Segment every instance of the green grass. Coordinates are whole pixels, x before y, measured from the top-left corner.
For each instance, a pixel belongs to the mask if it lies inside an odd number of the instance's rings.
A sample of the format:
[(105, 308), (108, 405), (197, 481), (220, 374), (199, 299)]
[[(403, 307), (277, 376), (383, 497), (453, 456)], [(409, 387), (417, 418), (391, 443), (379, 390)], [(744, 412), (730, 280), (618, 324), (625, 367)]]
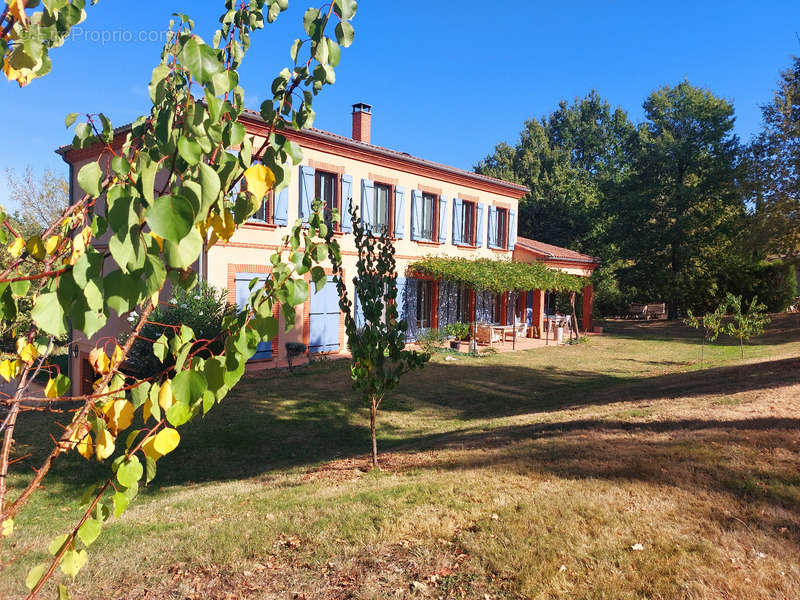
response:
[[(326, 361), (289, 373), (252, 375), (205, 418), (183, 429), (180, 449), (159, 461), (159, 475), (119, 521), (111, 521), (90, 551), (90, 561), (73, 586), (77, 598), (218, 598), (235, 597), (378, 598), (401, 597), (489, 598), (790, 598), (800, 596), (800, 359), (800, 337), (795, 316), (781, 318), (768, 334), (747, 347), (743, 362), (729, 340), (706, 348), (704, 368), (700, 369), (697, 333), (671, 323), (606, 322), (606, 334), (577, 345), (446, 361), (438, 356), (422, 371), (410, 374), (383, 406), (378, 420), (383, 472), (367, 472), (369, 440), (366, 408), (353, 398), (347, 363)], [(6, 566), (0, 579), (0, 598), (21, 596), (25, 570), (46, 557), (46, 543), (76, 520), (80, 490), (106, 471), (72, 453), (61, 460), (42, 490), (17, 520), (17, 532), (4, 546), (4, 556), (22, 556)], [(34, 443), (45, 431), (58, 432), (54, 415), (25, 415), (15, 455), (34, 454), (18, 465), (11, 483), (19, 486), (47, 448)]]

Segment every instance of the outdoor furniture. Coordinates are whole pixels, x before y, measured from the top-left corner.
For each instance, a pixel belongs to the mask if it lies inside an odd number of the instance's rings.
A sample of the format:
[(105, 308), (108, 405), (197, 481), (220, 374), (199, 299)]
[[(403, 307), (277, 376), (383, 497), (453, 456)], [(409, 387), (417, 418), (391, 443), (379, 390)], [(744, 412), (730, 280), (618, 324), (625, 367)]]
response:
[(648, 319), (658, 319), (662, 318), (666, 316), (666, 307), (665, 303), (661, 303), (657, 304), (647, 304), (646, 317)]
[(501, 338), (500, 334), (496, 333), (494, 327), (488, 323), (477, 323), (476, 328), (476, 340), (478, 344), (492, 346), (494, 342), (500, 342)]
[(512, 340), (514, 337), (514, 331), (516, 328), (516, 335), (517, 339), (526, 337), (527, 331), (527, 324), (523, 322), (518, 322), (512, 326), (504, 326), (503, 331), (504, 338), (508, 340), (509, 336)]
[(647, 312), (647, 304), (636, 303), (632, 303), (629, 305), (628, 318), (637, 319), (645, 319)]

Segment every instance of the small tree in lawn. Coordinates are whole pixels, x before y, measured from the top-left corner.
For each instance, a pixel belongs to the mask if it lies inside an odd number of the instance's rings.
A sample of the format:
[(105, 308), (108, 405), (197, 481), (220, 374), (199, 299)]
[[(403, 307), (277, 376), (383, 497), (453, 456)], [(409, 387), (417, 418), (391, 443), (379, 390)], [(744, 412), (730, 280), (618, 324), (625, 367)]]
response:
[(759, 335), (764, 332), (771, 320), (766, 312), (766, 307), (763, 303), (759, 303), (756, 296), (752, 299), (745, 313), (743, 310), (742, 296), (735, 296), (730, 293), (726, 294), (726, 301), (732, 312), (732, 319), (725, 327), (725, 332), (729, 335), (738, 339), (740, 347), (741, 358), (744, 358), (743, 347), (743, 342), (751, 340), (751, 337)]
[(401, 376), (411, 370), (422, 367), (431, 358), (429, 354), (405, 350), (406, 321), (399, 319), (397, 304), (397, 277), (393, 243), (385, 233), (377, 237), (366, 229), (353, 206), (351, 210), (353, 229), (358, 257), (355, 276), (353, 280), (355, 297), (360, 309), (358, 323), (354, 311), (354, 303), (349, 299), (340, 258), (331, 252), (340, 300), (339, 304), (343, 313), (350, 351), (353, 385), (370, 407), (370, 426), (372, 445), (372, 467), (378, 468), (376, 429), (377, 412), (385, 395), (397, 386)]
[(690, 308), (687, 312), (688, 317), (684, 321), (685, 324), (696, 329), (702, 329), (701, 356), (701, 369), (704, 362), (704, 348), (706, 341), (715, 341), (723, 330), (723, 321), (728, 306), (724, 303), (718, 306), (715, 310), (700, 317), (695, 317)]

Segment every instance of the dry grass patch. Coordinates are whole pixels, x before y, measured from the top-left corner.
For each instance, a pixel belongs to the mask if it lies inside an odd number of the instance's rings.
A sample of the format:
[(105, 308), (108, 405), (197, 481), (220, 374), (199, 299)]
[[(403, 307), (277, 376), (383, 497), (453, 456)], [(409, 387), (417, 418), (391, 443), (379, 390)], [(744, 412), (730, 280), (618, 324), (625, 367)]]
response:
[[(724, 345), (707, 350), (708, 369), (697, 369), (697, 341), (675, 324), (611, 324), (612, 334), (593, 338), (590, 344), (436, 363), (409, 378), (386, 404), (379, 434), (384, 472), (368, 472), (366, 413), (352, 398), (345, 364), (323, 364), (288, 375), (264, 375), (246, 380), (236, 395), (186, 432), (180, 449), (167, 457), (155, 483), (118, 523), (112, 523), (92, 548), (91, 559), (75, 586), (74, 598), (471, 598), (685, 599), (800, 598), (800, 360), (800, 337), (789, 317), (747, 350), (746, 361), (735, 360), (738, 347)], [(23, 536), (12, 541), (30, 552), (23, 561), (7, 566), (0, 584), (1, 597), (19, 597), (24, 570), (42, 557), (41, 548), (77, 514), (77, 504), (59, 505), (60, 493), (92, 481), (93, 467), (73, 457), (61, 464), (46, 493), (19, 518)]]

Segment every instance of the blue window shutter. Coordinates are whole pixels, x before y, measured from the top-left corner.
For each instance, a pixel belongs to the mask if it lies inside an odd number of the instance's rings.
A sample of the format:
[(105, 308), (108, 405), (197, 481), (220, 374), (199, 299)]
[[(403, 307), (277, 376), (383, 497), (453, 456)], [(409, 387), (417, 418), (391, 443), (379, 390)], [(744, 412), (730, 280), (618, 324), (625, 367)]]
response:
[(394, 237), (401, 240), (404, 236), (405, 213), (404, 212), (405, 188), (404, 187), (397, 186), (395, 189), (394, 225)]
[(411, 240), (417, 240), (421, 239), (422, 217), (422, 192), (419, 190), (412, 190)]
[(407, 278), (401, 277), (397, 277), (396, 281), (397, 291), (396, 301), (398, 313), (398, 320), (406, 319), (406, 288)]
[(362, 179), (361, 188), (361, 212), (360, 216), (365, 229), (370, 232), (374, 223), (373, 217), (374, 199), (374, 182), (367, 179)]
[(517, 215), (516, 211), (511, 210), (508, 214), (509, 224), (509, 232), (508, 249), (513, 251), (515, 246), (517, 234)]
[(463, 227), (463, 200), (455, 197), (453, 205), (453, 220), (452, 243), (455, 245), (463, 243), (462, 237)]
[(484, 209), (484, 203), (478, 203), (476, 213), (476, 223), (475, 227), (476, 235), (476, 247), (483, 247), (483, 231)]
[(341, 183), (342, 187), (341, 192), (342, 205), (340, 219), (341, 217), (341, 228), (343, 232), (352, 232), (352, 218), (350, 214), (350, 210), (353, 192), (353, 179), (351, 175), (344, 174), (341, 178)]
[(438, 243), (446, 243), (447, 239), (447, 221), (448, 223), (447, 214), (448, 198), (445, 196), (440, 196), (439, 203), (439, 220)]
[(288, 224), (288, 207), (289, 195), (288, 186), (279, 192), (275, 200), (274, 215), (274, 224), (278, 225), (287, 226)]
[(497, 209), (493, 206), (489, 206), (488, 217), (488, 244), (487, 244), (489, 248), (497, 248)]
[(315, 194), (315, 172), (314, 168), (306, 166), (300, 166), (299, 205), (299, 217), (302, 219), (303, 223), (307, 223), (311, 212), (311, 207)]
[(354, 316), (355, 325), (357, 329), (362, 329), (365, 325), (365, 318), (362, 305), (360, 300), (357, 294), (355, 294), (354, 309), (353, 318)]

